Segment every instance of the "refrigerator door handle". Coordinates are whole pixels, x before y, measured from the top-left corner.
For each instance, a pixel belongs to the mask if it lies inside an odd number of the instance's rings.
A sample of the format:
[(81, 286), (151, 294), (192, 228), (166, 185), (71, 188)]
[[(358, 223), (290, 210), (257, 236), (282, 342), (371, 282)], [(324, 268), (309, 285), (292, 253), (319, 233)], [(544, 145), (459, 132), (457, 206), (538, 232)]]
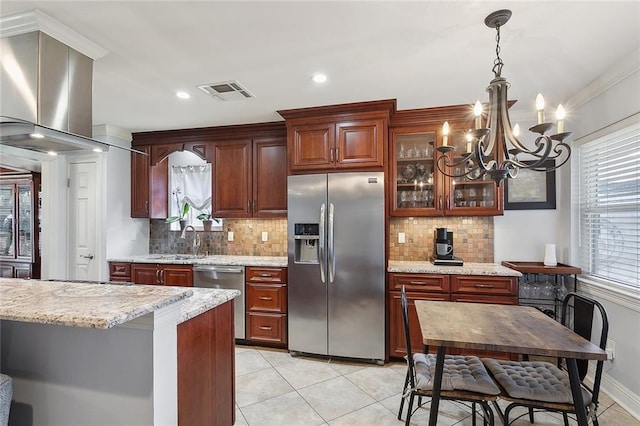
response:
[(335, 258), (334, 235), (334, 220), (335, 208), (333, 203), (330, 203), (329, 207), (328, 230), (328, 249), (329, 263), (328, 267), (329, 283), (333, 283), (335, 276)]
[(322, 203), (320, 208), (319, 229), (319, 258), (320, 274), (321, 282), (324, 283), (326, 282), (325, 275), (325, 268), (326, 260), (325, 262), (326, 249), (325, 240), (326, 242), (325, 227), (325, 215), (326, 207), (325, 203)]

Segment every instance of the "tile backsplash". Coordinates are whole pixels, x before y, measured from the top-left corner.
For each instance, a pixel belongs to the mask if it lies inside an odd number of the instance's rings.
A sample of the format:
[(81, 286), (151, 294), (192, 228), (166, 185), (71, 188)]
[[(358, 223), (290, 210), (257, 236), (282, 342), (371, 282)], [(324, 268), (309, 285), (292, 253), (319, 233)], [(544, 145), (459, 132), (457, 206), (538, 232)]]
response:
[[(435, 228), (444, 227), (453, 232), (454, 242), (454, 255), (461, 258), (467, 262), (487, 262), (492, 263), (494, 259), (494, 224), (493, 217), (453, 217), (447, 218), (413, 217), (400, 218), (391, 217), (389, 227), (389, 260), (429, 260), (433, 250)], [(405, 244), (398, 243), (398, 232), (405, 232)]]
[[(443, 218), (415, 217), (401, 218), (391, 217), (389, 225), (389, 260), (428, 260), (433, 250), (434, 228), (445, 227), (454, 233), (454, 254), (467, 262), (493, 262), (494, 242), (493, 217), (459, 217)], [(199, 232), (201, 239), (200, 254), (227, 255), (287, 256), (287, 221), (284, 217), (276, 219), (224, 219), (223, 225), (224, 231), (206, 232)], [(190, 253), (191, 233), (184, 239), (179, 238), (181, 232), (169, 230), (169, 225), (160, 219), (150, 221), (150, 235), (149, 250), (150, 254), (163, 253), (172, 253), (185, 254)], [(405, 232), (405, 244), (398, 244), (398, 232)], [(234, 242), (227, 241), (228, 230), (234, 232)], [(262, 232), (268, 232), (268, 241), (262, 242)]]
[[(201, 246), (198, 254), (221, 255), (287, 256), (287, 220), (282, 217), (277, 219), (224, 219), (223, 224), (224, 231), (204, 232), (198, 232), (201, 238)], [(150, 220), (150, 233), (149, 250), (150, 254), (161, 253), (171, 253), (186, 254), (190, 253), (191, 232), (187, 233), (187, 239), (179, 239), (180, 232), (168, 230), (170, 225), (161, 220)], [(228, 231), (232, 231), (234, 235), (234, 242), (227, 241)], [(267, 232), (267, 242), (262, 242), (262, 232)]]

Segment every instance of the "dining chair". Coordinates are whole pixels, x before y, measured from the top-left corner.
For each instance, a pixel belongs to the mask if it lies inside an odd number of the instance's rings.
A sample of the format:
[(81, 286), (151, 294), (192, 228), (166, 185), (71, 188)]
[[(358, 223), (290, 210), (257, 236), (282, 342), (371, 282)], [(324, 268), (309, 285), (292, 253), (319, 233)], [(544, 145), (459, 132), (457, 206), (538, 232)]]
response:
[[(503, 414), (499, 412), (505, 425), (509, 425), (509, 415), (512, 409), (519, 406), (528, 408), (530, 422), (533, 423), (533, 409), (563, 413), (564, 425), (568, 426), (568, 413), (576, 413), (568, 373), (562, 366), (560, 360), (556, 363), (537, 361), (508, 361), (485, 358), (483, 362), (503, 390), (501, 398), (510, 402)], [(605, 350), (608, 333), (608, 318), (605, 308), (597, 301), (576, 293), (569, 293), (563, 300), (561, 314), (561, 323)], [(589, 366), (588, 360), (577, 360), (583, 400), (594, 425), (598, 425), (597, 414), (599, 393), (604, 360), (597, 361), (592, 387), (584, 382)], [(600, 333), (593, 333), (594, 326), (599, 322)]]
[[(500, 390), (489, 374), (479, 358), (475, 356), (445, 355), (444, 369), (442, 379), (440, 398), (444, 400), (463, 401), (471, 404), (472, 412), (472, 425), (476, 424), (475, 414), (477, 403), (481, 406), (483, 413), (483, 425), (494, 425), (494, 419), (493, 412), (489, 405), (489, 401), (495, 401)], [(408, 399), (408, 407), (405, 424), (409, 426), (415, 397), (419, 397), (417, 410), (422, 404), (422, 397), (431, 397), (436, 361), (436, 356), (427, 353), (429, 348), (425, 346), (424, 353), (412, 354), (411, 345), (408, 312), (408, 305), (405, 287), (402, 285), (401, 296), (402, 311), (407, 353), (406, 357), (408, 365), (401, 402), (398, 414), (398, 420), (402, 420), (401, 418), (405, 400)]]

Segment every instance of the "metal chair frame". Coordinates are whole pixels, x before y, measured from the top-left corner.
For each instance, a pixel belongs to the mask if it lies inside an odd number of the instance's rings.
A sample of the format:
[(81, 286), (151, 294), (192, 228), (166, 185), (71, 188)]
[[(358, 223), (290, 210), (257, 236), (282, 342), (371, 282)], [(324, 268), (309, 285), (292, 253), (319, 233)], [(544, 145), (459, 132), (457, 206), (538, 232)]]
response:
[[(402, 308), (407, 356), (408, 367), (404, 385), (402, 398), (397, 418), (401, 420), (402, 412), (406, 398), (409, 398), (407, 414), (405, 422), (406, 426), (410, 426), (410, 419), (414, 412), (413, 407), (415, 397), (418, 396), (418, 404), (416, 410), (423, 405), (422, 400), (423, 397), (432, 397), (432, 390), (416, 389), (416, 381), (415, 365), (412, 352), (411, 345), (408, 312), (408, 305), (406, 293), (404, 286), (402, 286), (401, 296)], [(472, 425), (476, 426), (476, 403), (481, 406), (483, 414), (483, 426), (494, 425), (494, 417), (493, 412), (488, 402), (497, 400), (498, 395), (491, 395), (462, 390), (444, 391), (440, 391), (440, 399), (461, 402), (471, 403), (472, 415)], [(424, 344), (424, 353), (428, 353), (428, 346)]]
[[(599, 312), (602, 323), (602, 327), (598, 344), (601, 349), (605, 350), (607, 341), (609, 324), (607, 314), (603, 305), (597, 301), (574, 292), (567, 294), (563, 300), (561, 315), (561, 323), (591, 342), (594, 316), (596, 308)], [(498, 414), (505, 425), (510, 424), (509, 415), (512, 409), (519, 406), (528, 408), (530, 422), (534, 423), (533, 409), (563, 413), (564, 425), (569, 426), (568, 414), (576, 411), (573, 403), (553, 403), (509, 397), (503, 388), (500, 398), (511, 402), (505, 409), (503, 414), (498, 405), (494, 403)], [(589, 360), (577, 360), (578, 369), (581, 385), (591, 393), (592, 397), (590, 403), (585, 402), (587, 406), (587, 413), (595, 426), (599, 424), (597, 418), (598, 401), (604, 361), (600, 360), (596, 362), (596, 367), (593, 386), (589, 387), (584, 381), (588, 370)], [(560, 358), (557, 366), (562, 367)]]

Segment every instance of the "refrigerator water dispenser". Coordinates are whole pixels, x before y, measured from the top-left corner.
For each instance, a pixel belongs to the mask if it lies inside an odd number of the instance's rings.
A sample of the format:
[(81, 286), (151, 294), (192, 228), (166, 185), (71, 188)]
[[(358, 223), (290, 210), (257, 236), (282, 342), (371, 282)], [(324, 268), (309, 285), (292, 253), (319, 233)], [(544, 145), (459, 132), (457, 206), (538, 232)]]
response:
[(319, 255), (319, 224), (304, 224), (296, 223), (294, 226), (294, 238), (295, 242), (294, 263), (318, 263)]

